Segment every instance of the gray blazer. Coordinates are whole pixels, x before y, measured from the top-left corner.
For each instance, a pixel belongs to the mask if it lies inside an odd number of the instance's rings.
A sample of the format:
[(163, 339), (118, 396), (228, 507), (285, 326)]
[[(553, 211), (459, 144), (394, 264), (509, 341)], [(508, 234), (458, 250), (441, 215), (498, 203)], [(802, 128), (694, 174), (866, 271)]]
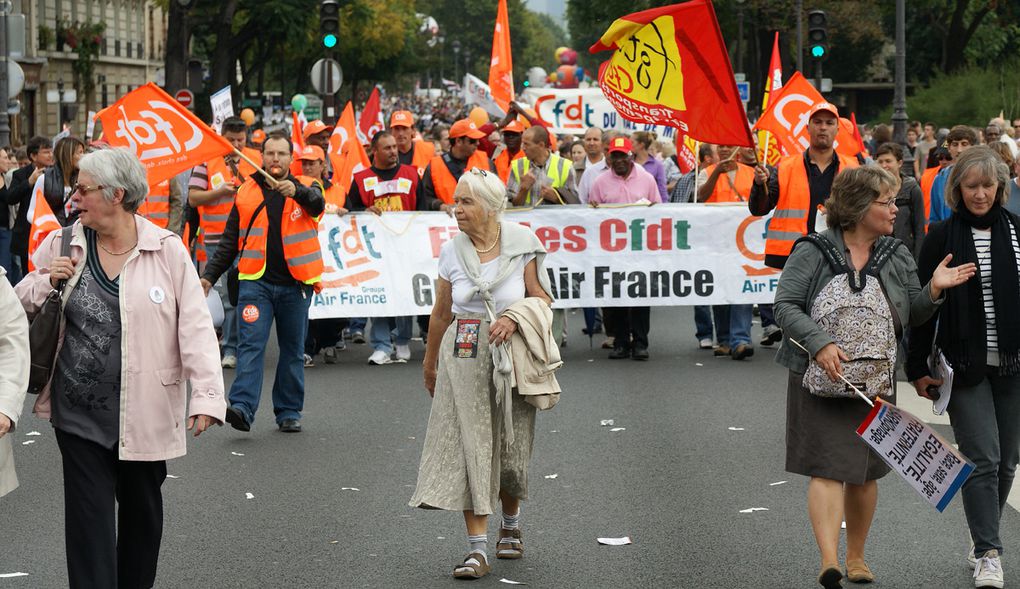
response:
[[(835, 273), (820, 250), (814, 245), (801, 243), (794, 248), (782, 272), (774, 302), (775, 319), (783, 331), (783, 342), (776, 356), (776, 362), (799, 374), (806, 371), (809, 359), (803, 350), (788, 341), (791, 337), (809, 350), (812, 358), (824, 347), (833, 341), (829, 334), (821, 329), (810, 315), (811, 304), (825, 285), (834, 277)], [(930, 283), (922, 288), (917, 277), (917, 267), (911, 252), (905, 247), (899, 247), (879, 272), (880, 282), (895, 314), (897, 324), (918, 325), (928, 320), (937, 310), (945, 297), (936, 302), (931, 299)], [(842, 230), (830, 229), (823, 232), (841, 251), (845, 251)]]

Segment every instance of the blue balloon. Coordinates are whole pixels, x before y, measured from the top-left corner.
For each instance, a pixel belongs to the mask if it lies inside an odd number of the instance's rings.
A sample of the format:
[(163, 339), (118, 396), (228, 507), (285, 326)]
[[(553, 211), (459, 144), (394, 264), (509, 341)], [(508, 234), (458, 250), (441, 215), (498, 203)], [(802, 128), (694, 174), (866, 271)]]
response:
[(584, 81), (585, 75), (584, 70), (582, 66), (577, 66), (576, 71), (576, 75), (575, 75), (577, 82), (581, 82)]

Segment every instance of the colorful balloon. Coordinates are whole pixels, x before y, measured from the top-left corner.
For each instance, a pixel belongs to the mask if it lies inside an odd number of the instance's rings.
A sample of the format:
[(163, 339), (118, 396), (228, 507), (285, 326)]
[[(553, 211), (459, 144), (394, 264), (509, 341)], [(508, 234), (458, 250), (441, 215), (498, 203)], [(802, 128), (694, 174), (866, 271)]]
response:
[(576, 65), (577, 61), (578, 55), (576, 51), (572, 49), (568, 49), (559, 55), (559, 62), (563, 65)]
[(584, 81), (585, 77), (585, 73), (582, 66), (577, 66), (575, 71), (575, 75), (576, 79), (579, 83)]
[(481, 107), (475, 107), (470, 111), (469, 118), (472, 121), (479, 127), (489, 123), (489, 116), (487, 112)]
[(576, 88), (578, 85), (578, 81), (576, 75), (576, 67), (571, 65), (561, 65), (557, 70), (558, 87), (563, 88)]
[(561, 47), (557, 48), (554, 55), (557, 62), (559, 62), (563, 53), (564, 52), (568, 50), (568, 48), (566, 47)]
[(302, 112), (308, 105), (308, 101), (306, 97), (302, 94), (296, 94), (292, 97), (291, 104), (293, 109), (298, 112)]
[(239, 116), (246, 124), (250, 126), (254, 124), (255, 120), (255, 114), (253, 110), (249, 108), (245, 108), (240, 112)]

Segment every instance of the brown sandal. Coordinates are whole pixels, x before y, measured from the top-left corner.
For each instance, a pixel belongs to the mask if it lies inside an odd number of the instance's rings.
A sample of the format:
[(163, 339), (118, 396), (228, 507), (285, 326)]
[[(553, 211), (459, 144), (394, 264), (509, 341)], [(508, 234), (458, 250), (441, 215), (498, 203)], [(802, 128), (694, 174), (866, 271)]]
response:
[(847, 579), (853, 583), (869, 583), (874, 582), (875, 576), (864, 560), (848, 560), (846, 564), (847, 574)]
[[(455, 568), (453, 574), (454, 578), (469, 579), (477, 579), (485, 576), (491, 571), (491, 567), (487, 562), (486, 557), (479, 552), (475, 551), (468, 554), (462, 563)], [(481, 559), (477, 558), (477, 555), (482, 555)]]
[(509, 530), (501, 528), (498, 536), (497, 551), (497, 558), (502, 559), (519, 559), (523, 557), (523, 536), (520, 529)]

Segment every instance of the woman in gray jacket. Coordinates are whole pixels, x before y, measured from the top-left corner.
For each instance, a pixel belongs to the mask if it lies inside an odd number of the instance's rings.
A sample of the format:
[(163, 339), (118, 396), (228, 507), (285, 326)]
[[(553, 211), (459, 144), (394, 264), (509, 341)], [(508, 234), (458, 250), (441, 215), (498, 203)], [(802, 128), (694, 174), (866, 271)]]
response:
[[(884, 350), (885, 358), (876, 362), (885, 381), (879, 386), (868, 376), (868, 393), (895, 398), (894, 372), (896, 345), (905, 324), (917, 325), (933, 315), (945, 290), (969, 279), (974, 273), (973, 263), (948, 269), (949, 255), (944, 259), (925, 288), (919, 284), (913, 255), (900, 241), (890, 238), (896, 217), (897, 178), (880, 168), (871, 166), (842, 171), (834, 181), (830, 198), (825, 202), (828, 229), (812, 239), (813, 243), (797, 242), (784, 269), (775, 298), (775, 315), (785, 338), (776, 360), (790, 369), (788, 384), (786, 471), (811, 477), (808, 489), (808, 510), (822, 562), (818, 582), (825, 588), (841, 587), (842, 571), (837, 557), (841, 524), (845, 517), (847, 534), (846, 571), (851, 582), (869, 582), (875, 579), (864, 560), (864, 547), (877, 502), (877, 480), (889, 472), (888, 468), (854, 432), (870, 407), (860, 399), (846, 395), (841, 376), (875, 353), (861, 353), (861, 346)], [(832, 323), (829, 310), (859, 295), (869, 310), (860, 316), (861, 305), (847, 305), (847, 315)], [(843, 261), (844, 272), (836, 272), (824, 251)]]

